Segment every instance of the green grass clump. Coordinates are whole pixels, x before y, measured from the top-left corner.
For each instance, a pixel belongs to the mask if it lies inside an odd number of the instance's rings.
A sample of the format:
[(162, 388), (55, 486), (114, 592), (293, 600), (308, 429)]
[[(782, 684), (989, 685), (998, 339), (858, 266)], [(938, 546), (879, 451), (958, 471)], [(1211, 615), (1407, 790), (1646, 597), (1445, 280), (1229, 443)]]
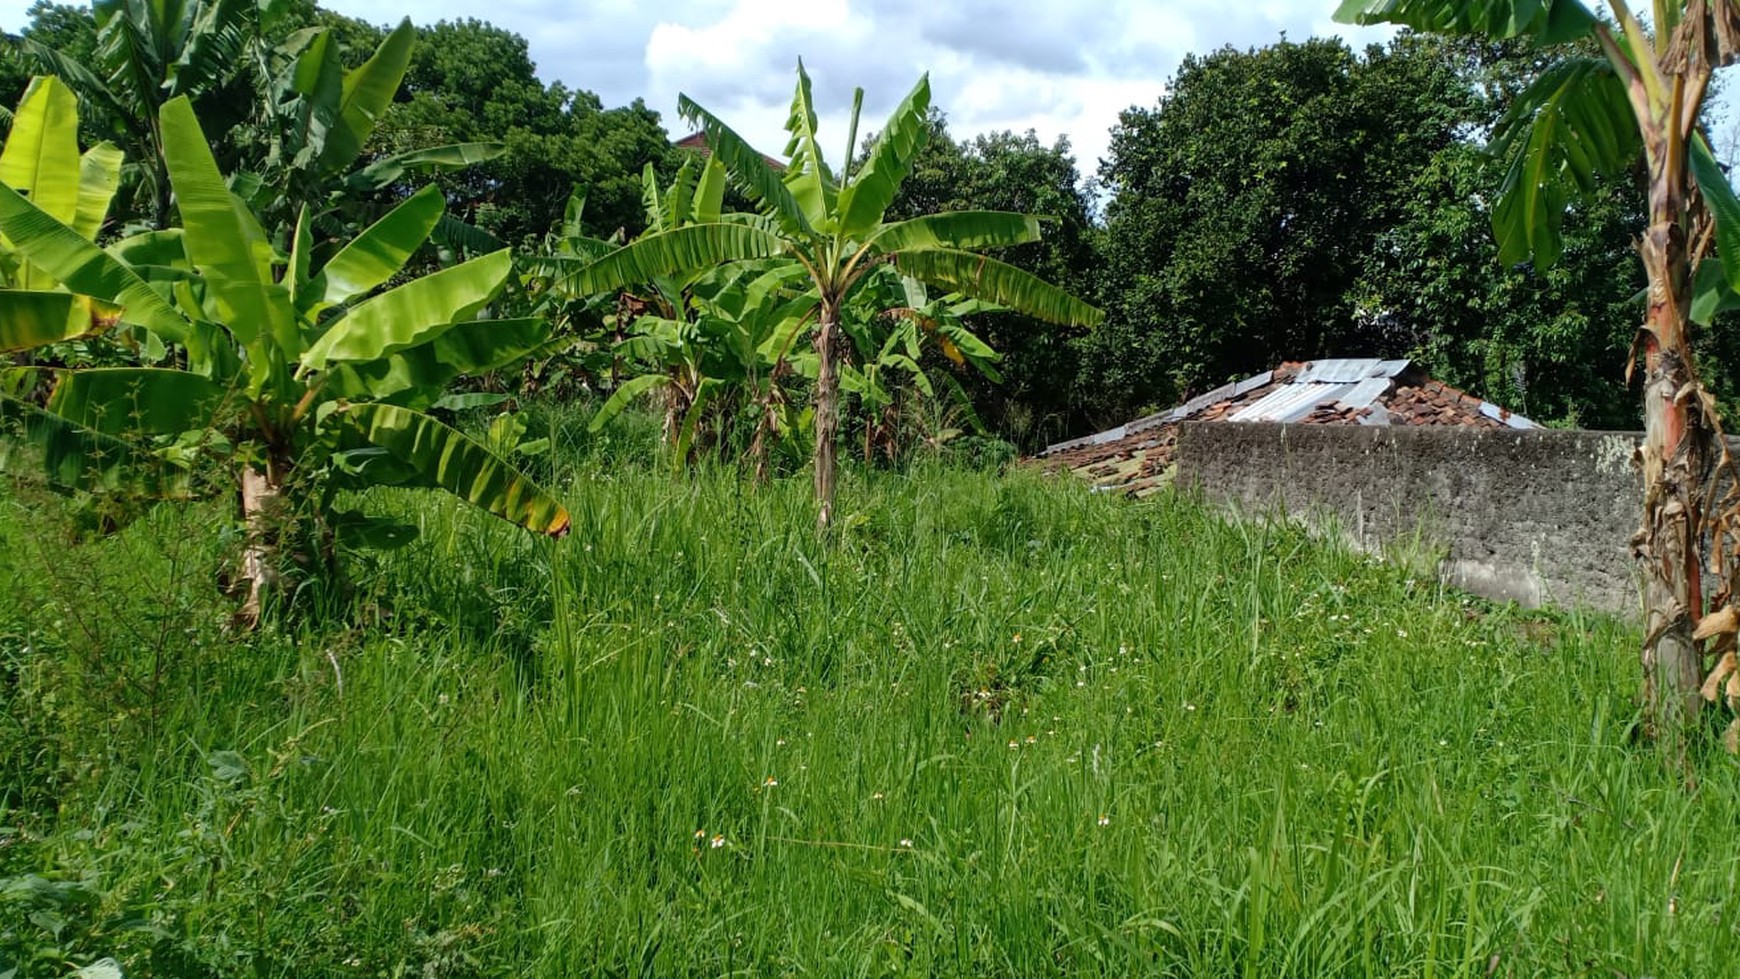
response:
[(51, 977), (111, 955), (130, 976), (985, 975), (1720, 975), (1737, 953), (1736, 764), (1722, 754), (1699, 758), (1694, 791), (1647, 746), (1632, 746), (1635, 631), (1579, 615), (1531, 615), (1472, 602), (1288, 527), (1239, 524), (1176, 495), (1132, 506), (1044, 476), (935, 469), (851, 475), (843, 485), (837, 543), (817, 542), (807, 478), (754, 487), (728, 469), (676, 477), (655, 461), (620, 462), (557, 412), (550, 469), (576, 516), (571, 538), (545, 542), (431, 496), (379, 494), (371, 502), (421, 522), (419, 543), (354, 567), (348, 601), (246, 638), (228, 635), (213, 579), (234, 546), (222, 507), (158, 511), (110, 539), (68, 546), (47, 502), (16, 489), (0, 501), (0, 973)]

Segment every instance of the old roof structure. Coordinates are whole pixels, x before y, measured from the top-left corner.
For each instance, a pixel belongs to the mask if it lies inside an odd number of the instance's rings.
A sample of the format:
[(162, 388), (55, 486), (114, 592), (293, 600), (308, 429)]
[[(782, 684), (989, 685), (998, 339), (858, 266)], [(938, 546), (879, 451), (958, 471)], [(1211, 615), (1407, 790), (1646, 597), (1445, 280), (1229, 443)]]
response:
[(1047, 471), (1069, 471), (1092, 481), (1097, 488), (1145, 497), (1163, 487), (1173, 461), (1180, 422), (1279, 422), (1305, 424), (1420, 425), (1526, 429), (1538, 427), (1533, 421), (1434, 380), (1407, 360), (1335, 359), (1285, 363), (1274, 369), (1219, 388), (1169, 410), (1140, 418), (1110, 430), (1048, 446), (1037, 459)]

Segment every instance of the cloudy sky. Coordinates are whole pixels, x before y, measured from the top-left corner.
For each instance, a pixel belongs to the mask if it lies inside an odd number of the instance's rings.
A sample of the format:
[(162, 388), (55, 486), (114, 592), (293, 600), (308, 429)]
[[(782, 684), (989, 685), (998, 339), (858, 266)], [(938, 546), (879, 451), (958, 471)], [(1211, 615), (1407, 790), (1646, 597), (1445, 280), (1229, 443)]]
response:
[[(418, 23), (477, 16), (526, 36), (542, 77), (597, 92), (611, 106), (643, 96), (676, 137), (684, 133), (674, 108), (680, 91), (721, 116), (766, 152), (779, 152), (796, 61), (801, 55), (814, 81), (825, 153), (843, 152), (825, 141), (830, 133), (842, 144), (853, 86), (866, 89), (865, 128), (876, 128), (924, 71), (930, 71), (934, 104), (947, 112), (955, 138), (986, 131), (1034, 129), (1045, 142), (1068, 135), (1084, 174), (1092, 174), (1121, 108), (1153, 104), (1183, 55), (1231, 44), (1240, 48), (1333, 32), (1359, 43), (1383, 39), (1385, 31), (1337, 26), (1329, 19), (1337, 0), (1260, 0), (1248, 4), (1218, 0), (1096, 0), (1090, 3), (1050, 3), (1026, 0), (809, 0), (799, 3), (764, 0), (496, 0), (483, 4), (451, 0), (323, 0), (323, 5), (372, 22), (388, 23), (409, 13)], [(0, 0), (0, 29), (20, 29), (30, 0)]]

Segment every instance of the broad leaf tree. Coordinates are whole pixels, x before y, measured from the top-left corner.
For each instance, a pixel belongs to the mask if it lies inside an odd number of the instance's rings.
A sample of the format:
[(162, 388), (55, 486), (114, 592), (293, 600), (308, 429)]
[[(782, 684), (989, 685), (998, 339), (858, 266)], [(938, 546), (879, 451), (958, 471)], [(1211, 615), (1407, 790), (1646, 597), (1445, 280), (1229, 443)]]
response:
[[(1740, 530), (1740, 484), (1723, 442), (1715, 403), (1698, 378), (1689, 337), (1695, 308), (1706, 318), (1740, 287), (1740, 204), (1698, 126), (1714, 72), (1740, 56), (1740, 5), (1730, 0), (1654, 0), (1647, 25), (1623, 0), (1609, 0), (1606, 20), (1574, 0), (1345, 0), (1335, 15), (1342, 21), (1394, 23), (1432, 32), (1532, 38), (1539, 46), (1565, 46), (1565, 55), (1522, 93), (1496, 132), (1496, 147), (1512, 160), (1492, 213), (1502, 261), (1557, 262), (1567, 200), (1643, 162), (1648, 182), (1648, 223), (1637, 244), (1648, 282), (1646, 311), (1627, 371), (1641, 365), (1646, 436), (1640, 453), (1644, 479), (1643, 518), (1633, 544), (1644, 580), (1646, 628), (1642, 657), (1646, 701), (1654, 730), (1677, 744), (1701, 705), (1700, 690), (1713, 700), (1724, 680), (1731, 705), (1740, 700), (1740, 677), (1734, 670), (1736, 535)], [(1716, 666), (1706, 685), (1702, 642), (1715, 637)], [(1574, 44), (1594, 39), (1601, 57), (1581, 56)]]
[[(846, 351), (841, 326), (841, 309), (868, 273), (884, 264), (950, 292), (981, 299), (1058, 324), (1089, 326), (1099, 321), (1100, 311), (1029, 273), (981, 254), (979, 250), (1030, 243), (1041, 237), (1038, 217), (1010, 212), (950, 212), (891, 222), (884, 219), (928, 134), (929, 82), (925, 76), (896, 108), (861, 163), (835, 174), (821, 152), (809, 77), (801, 63), (786, 129), (790, 135), (783, 174), (716, 115), (682, 95), (678, 111), (703, 131), (712, 156), (724, 165), (734, 185), (762, 211), (758, 220), (707, 222), (647, 235), (576, 273), (581, 291), (606, 291), (690, 270), (731, 262), (782, 259), (802, 265), (816, 298), (813, 340), (818, 362), (814, 392), (814, 474), (820, 529), (831, 525), (835, 489), (841, 358)], [(855, 108), (843, 160), (852, 161), (858, 127)]]

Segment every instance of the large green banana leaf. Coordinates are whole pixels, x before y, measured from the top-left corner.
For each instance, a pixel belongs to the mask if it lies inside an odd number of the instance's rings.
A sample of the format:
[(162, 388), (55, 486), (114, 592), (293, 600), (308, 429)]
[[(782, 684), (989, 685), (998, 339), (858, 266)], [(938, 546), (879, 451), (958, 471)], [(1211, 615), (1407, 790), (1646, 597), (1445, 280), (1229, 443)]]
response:
[(360, 400), (382, 400), (414, 407), (428, 407), (440, 399), (448, 382), (461, 375), (482, 373), (511, 365), (537, 350), (549, 339), (548, 321), (534, 317), (530, 319), (472, 321), (455, 326), (431, 342), (366, 363), (334, 364), (328, 384), (330, 394)]
[(389, 280), (427, 240), (444, 211), (445, 203), (440, 188), (430, 184), (412, 195), (352, 240), (324, 265), (308, 293), (327, 303), (340, 303), (370, 291)]
[(123, 434), (168, 435), (221, 426), (240, 403), (239, 397), (218, 383), (200, 375), (172, 369), (124, 367), (61, 371), (46, 405), (48, 411), (75, 424), (110, 436)]
[(253, 346), (262, 335), (271, 339), (287, 356), (293, 356), (302, 345), (285, 289), (274, 281), (271, 267), (272, 251), (244, 206), (235, 198), (220, 174), (204, 134), (187, 98), (179, 97), (164, 104), (160, 114), (164, 155), (176, 196), (189, 257), (204, 276), (208, 289), (216, 298), (226, 326), (244, 346)]
[(98, 304), (89, 297), (56, 291), (0, 290), (0, 352), (21, 351), (77, 338), (113, 325), (118, 308)]
[(111, 143), (103, 142), (90, 147), (80, 158), (78, 201), (72, 226), (78, 234), (88, 240), (95, 241), (100, 233), (121, 179), (125, 153)]
[(895, 265), (901, 272), (966, 296), (986, 300), (1045, 321), (1064, 325), (1094, 326), (1104, 317), (1100, 310), (1077, 299), (1065, 291), (1013, 266), (973, 253), (948, 249), (932, 249), (897, 253), (894, 257)]
[(462, 500), (527, 529), (555, 537), (565, 536), (571, 528), (571, 515), (555, 497), (522, 472), (478, 442), (424, 414), (394, 405), (374, 403), (346, 404), (335, 414), (346, 427), (345, 444), (366, 444), (386, 451), (396, 462), (417, 474), (416, 484), (446, 490)]
[(56, 77), (33, 77), (16, 112), (0, 158), (0, 181), (28, 196), (38, 207), (64, 223), (72, 224), (78, 208), (79, 152), (77, 146), (78, 119), (76, 95)]
[(1040, 220), (1036, 216), (1011, 212), (985, 211), (959, 211), (925, 216), (885, 225), (870, 236), (870, 241), (881, 253), (930, 248), (974, 249), (1017, 245), (1041, 240)]
[[(77, 145), (78, 120), (76, 96), (58, 79), (51, 76), (33, 78), (20, 104), (0, 158), (0, 182), (27, 196), (39, 208), (62, 223), (73, 224), (79, 206), (79, 155)], [(49, 289), (55, 284), (50, 277), (27, 262), (19, 269), (17, 287), (28, 290)]]
[(816, 138), (817, 117), (812, 103), (811, 82), (800, 58), (797, 69), (798, 79), (785, 129), (791, 135), (784, 154), (789, 158), (783, 180), (811, 226), (824, 233), (831, 233), (836, 219), (836, 207), (839, 191), (832, 173), (828, 169)]
[(1500, 249), (1499, 261), (1509, 265), (1532, 258), (1542, 270), (1556, 262), (1562, 250), (1561, 230), (1568, 194), (1574, 189), (1592, 193), (1598, 177), (1619, 175), (1642, 155), (1642, 142), (1623, 84), (1603, 58), (1571, 58), (1544, 71), (1516, 100), (1496, 128), (1491, 152), (1513, 156), (1493, 211), (1492, 224)]
[(329, 362), (366, 362), (428, 342), (461, 322), (472, 318), (499, 292), (511, 270), (511, 253), (505, 249), (417, 279), (349, 308), (300, 358), (305, 370), (323, 370)]
[(502, 156), (506, 151), (506, 143), (481, 141), (428, 147), (380, 158), (345, 178), (345, 185), (352, 189), (375, 190), (384, 189), (412, 172), (445, 168), (457, 169), (471, 166)]
[(625, 286), (648, 282), (657, 277), (704, 269), (738, 260), (776, 257), (784, 253), (785, 243), (779, 235), (753, 226), (720, 223), (694, 225), (642, 237), (581, 269), (562, 283), (562, 287), (576, 294), (604, 293)]
[(880, 222), (927, 140), (930, 131), (926, 117), (930, 102), (930, 88), (927, 73), (895, 109), (874, 144), (867, 159), (839, 195), (840, 232), (853, 239), (866, 234)]
[(396, 94), (408, 66), (416, 38), (415, 29), (407, 17), (390, 33), (366, 62), (344, 76), (339, 111), (340, 124), (327, 134), (320, 162), (326, 170), (337, 170), (346, 167), (359, 155), (382, 115)]
[(9, 188), (0, 183), (0, 228), (22, 254), (72, 291), (121, 306), (120, 321), (143, 326), (167, 340), (184, 341), (188, 322), (136, 272)]
[(1596, 20), (1588, 8), (1576, 0), (1405, 0), (1344, 0), (1333, 17), (1339, 22), (1363, 24), (1394, 23), (1429, 33), (1452, 34), (1480, 34), (1498, 38), (1532, 35), (1542, 44), (1554, 44), (1585, 36), (1593, 30)]
[(1740, 292), (1740, 202), (1722, 167), (1715, 158), (1701, 133), (1693, 139), (1689, 155), (1690, 169), (1705, 201), (1716, 218), (1717, 251), (1727, 259), (1721, 263), (1728, 284), (1733, 291)]

